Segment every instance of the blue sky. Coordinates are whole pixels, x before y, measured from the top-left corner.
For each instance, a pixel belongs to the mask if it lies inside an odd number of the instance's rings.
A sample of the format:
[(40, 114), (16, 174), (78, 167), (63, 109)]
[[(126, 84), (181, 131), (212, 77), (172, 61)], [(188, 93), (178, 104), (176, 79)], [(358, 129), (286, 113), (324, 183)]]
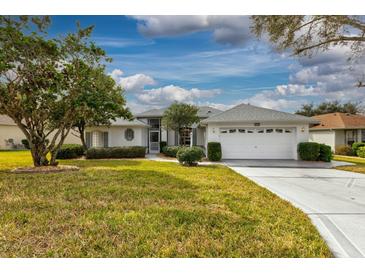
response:
[(326, 100), (364, 100), (363, 93), (354, 88), (354, 75), (349, 72), (346, 62), (346, 49), (334, 48), (331, 52), (317, 55), (310, 59), (297, 59), (290, 56), (290, 52), (277, 53), (268, 42), (254, 38), (249, 30), (250, 21), (248, 16), (84, 16), (53, 16), (49, 33), (53, 36), (76, 30), (76, 20), (83, 26), (95, 25), (92, 38), (98, 45), (105, 49), (108, 55), (113, 58), (113, 62), (107, 65), (108, 73), (125, 89), (128, 105), (135, 113), (150, 108), (164, 107), (174, 101), (180, 101), (202, 105), (209, 105), (224, 109), (242, 102), (287, 111), (295, 111), (302, 103), (319, 102)]

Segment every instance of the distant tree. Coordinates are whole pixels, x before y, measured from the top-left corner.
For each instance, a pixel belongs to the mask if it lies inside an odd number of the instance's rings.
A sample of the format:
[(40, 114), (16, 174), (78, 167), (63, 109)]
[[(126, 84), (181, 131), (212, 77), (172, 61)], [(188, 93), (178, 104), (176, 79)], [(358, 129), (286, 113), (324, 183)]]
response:
[[(285, 16), (276, 16), (252, 16), (251, 18), (253, 23), (251, 29), (258, 37), (265, 36), (275, 45), (277, 50), (282, 51), (287, 49), (291, 49), (294, 55), (301, 56), (310, 56), (314, 53), (320, 51), (327, 51), (333, 46), (349, 46), (352, 53), (352, 60), (359, 59), (364, 54), (365, 44), (365, 17), (361, 16), (353, 16), (343, 15), (335, 16), (319, 15), (305, 16), (301, 15)], [(365, 87), (364, 81), (360, 78), (357, 87)]]
[[(33, 160), (34, 166), (57, 165), (56, 158), (57, 153), (71, 129), (83, 114), (95, 111), (102, 111), (104, 104), (100, 104), (96, 98), (111, 98), (120, 90), (114, 87), (111, 91), (106, 92), (105, 86), (112, 87), (112, 80), (105, 78), (108, 83), (101, 83), (102, 74), (105, 74), (105, 67), (101, 64), (110, 61), (103, 50), (89, 40), (93, 27), (82, 28), (78, 25), (77, 33), (71, 33), (59, 38), (49, 38), (46, 31), (50, 23), (50, 17), (6, 16), (0, 16), (0, 114), (5, 114), (12, 118), (28, 140)], [(120, 107), (125, 101), (119, 98)], [(50, 160), (46, 157), (51, 154)]]
[(191, 126), (195, 123), (199, 122), (199, 118), (197, 114), (199, 109), (195, 106), (188, 104), (175, 102), (164, 112), (162, 120), (162, 124), (164, 128), (170, 129), (175, 131), (179, 133), (180, 138), (179, 139), (179, 146), (182, 142), (181, 137), (181, 130), (192, 127)]
[(85, 137), (85, 129), (89, 126), (98, 126), (103, 125), (107, 126), (111, 124), (111, 122), (117, 118), (122, 117), (126, 119), (132, 119), (132, 115), (129, 110), (125, 106), (125, 99), (123, 95), (123, 90), (118, 86), (116, 86), (115, 81), (109, 76), (105, 74), (103, 69), (97, 68), (90, 73), (90, 76), (93, 80), (97, 93), (91, 93), (85, 98), (84, 107), (78, 112), (78, 116), (72, 128), (77, 132), (76, 136), (80, 138), (82, 144), (85, 150), (87, 147)]
[(298, 110), (294, 113), (301, 115), (307, 116), (309, 117), (317, 115), (325, 114), (329, 113), (338, 112), (354, 114), (362, 113), (363, 109), (360, 103), (349, 102), (342, 104), (340, 102), (336, 101), (331, 101), (333, 102), (323, 102), (316, 106), (313, 103), (307, 104), (302, 105), (301, 109)]

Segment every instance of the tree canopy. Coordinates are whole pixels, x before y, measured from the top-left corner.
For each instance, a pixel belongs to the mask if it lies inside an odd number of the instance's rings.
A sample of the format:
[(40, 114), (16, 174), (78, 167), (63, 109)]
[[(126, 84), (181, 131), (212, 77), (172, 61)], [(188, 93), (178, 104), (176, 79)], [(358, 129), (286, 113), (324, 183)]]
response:
[[(125, 102), (120, 90), (106, 73), (103, 63), (111, 61), (102, 49), (89, 40), (93, 27), (81, 28), (78, 24), (76, 33), (68, 33), (65, 37), (49, 38), (46, 31), (50, 24), (50, 17), (6, 16), (0, 16), (0, 88), (0, 113), (5, 114), (12, 118), (24, 134), (29, 142), (34, 164), (36, 166), (52, 164), (56, 165), (56, 154), (71, 129), (82, 116), (89, 117), (90, 113), (96, 112), (105, 114), (104, 110), (112, 105), (111, 109), (118, 109), (118, 115), (128, 116), (128, 110), (124, 108)], [(51, 154), (51, 159), (47, 160), (47, 154)], [(103, 118), (113, 118), (107, 115)]]
[(191, 127), (194, 123), (199, 123), (199, 118), (197, 114), (199, 109), (195, 106), (188, 104), (174, 102), (176, 103), (171, 104), (169, 108), (165, 111), (162, 120), (162, 124), (165, 128), (173, 130), (180, 133), (181, 128), (182, 129)]
[(360, 103), (346, 102), (348, 103), (341, 104), (341, 103), (337, 101), (334, 101), (330, 102), (324, 102), (317, 105), (312, 104), (314, 103), (306, 104), (302, 105), (300, 109), (295, 112), (297, 114), (306, 116), (310, 117), (312, 116), (330, 113), (337, 112), (356, 114), (361, 113), (363, 110)]
[(83, 99), (87, 101), (84, 107), (80, 109), (75, 123), (73, 127), (76, 131), (85, 149), (86, 149), (85, 130), (87, 126), (98, 126), (103, 125), (107, 126), (111, 124), (112, 121), (119, 117), (122, 117), (126, 119), (132, 119), (132, 114), (124, 107), (125, 103), (125, 99), (122, 95), (122, 90), (119, 86), (115, 86), (115, 82), (112, 78), (105, 74), (103, 69), (97, 68), (90, 73), (94, 82), (95, 88), (98, 92), (87, 94), (89, 95)]
[[(268, 37), (269, 41), (280, 51), (291, 49), (294, 55), (301, 56), (309, 56), (319, 51), (326, 51), (330, 49), (334, 46), (348, 46), (352, 53), (351, 59), (355, 60), (364, 55), (365, 45), (365, 18), (362, 16), (354, 16), (340, 15), (336, 16), (318, 15), (307, 16), (299, 15), (291, 16), (251, 16), (253, 23), (251, 29), (259, 38), (263, 36)], [(358, 86), (363, 88), (365, 85), (362, 79), (359, 79)]]

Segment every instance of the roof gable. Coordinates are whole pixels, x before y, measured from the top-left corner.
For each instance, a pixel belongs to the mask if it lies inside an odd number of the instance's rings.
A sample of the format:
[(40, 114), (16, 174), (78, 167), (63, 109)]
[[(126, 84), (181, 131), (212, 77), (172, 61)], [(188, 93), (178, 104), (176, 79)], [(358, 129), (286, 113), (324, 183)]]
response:
[[(163, 108), (159, 109), (154, 109), (148, 110), (144, 112), (133, 115), (138, 118), (150, 118), (154, 117), (159, 118), (157, 117), (162, 117), (167, 108)], [(212, 107), (208, 106), (202, 106), (198, 107), (198, 117), (202, 118), (206, 118), (219, 113), (222, 112), (222, 111)]]
[(357, 114), (353, 114), (336, 112), (334, 113), (330, 113), (321, 115), (313, 116), (313, 118), (321, 122), (317, 125), (311, 128), (312, 129), (336, 129), (365, 128), (365, 116)]
[(212, 116), (202, 121), (202, 123), (217, 122), (280, 122), (299, 122), (311, 124), (319, 123), (315, 119), (299, 115), (288, 113), (270, 109), (255, 106), (247, 104), (241, 104), (218, 114)]

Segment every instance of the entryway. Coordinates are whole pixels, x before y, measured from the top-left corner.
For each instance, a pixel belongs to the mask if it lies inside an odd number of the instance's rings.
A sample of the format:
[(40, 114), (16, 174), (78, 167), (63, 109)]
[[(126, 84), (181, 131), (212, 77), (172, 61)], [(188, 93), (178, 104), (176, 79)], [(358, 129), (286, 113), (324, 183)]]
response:
[(149, 153), (159, 153), (160, 151), (160, 132), (158, 131), (149, 131)]

